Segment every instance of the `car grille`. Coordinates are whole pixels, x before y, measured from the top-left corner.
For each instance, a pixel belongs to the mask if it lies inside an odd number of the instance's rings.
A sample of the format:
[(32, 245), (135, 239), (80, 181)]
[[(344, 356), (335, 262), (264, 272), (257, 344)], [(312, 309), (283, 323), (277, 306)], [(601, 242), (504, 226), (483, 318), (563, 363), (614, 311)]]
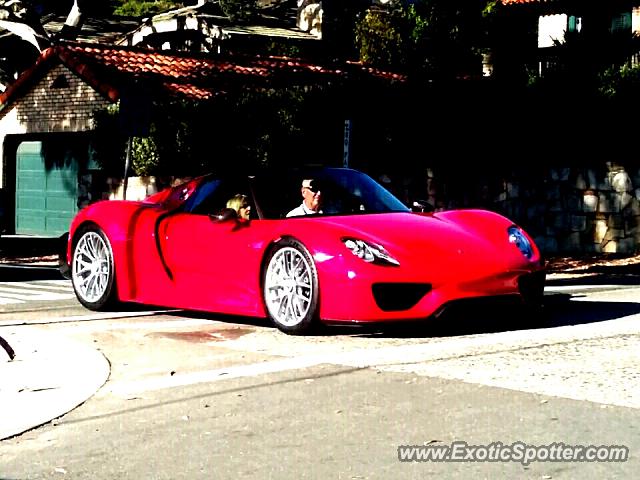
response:
[(416, 305), (424, 295), (431, 291), (433, 285), (426, 283), (377, 283), (372, 286), (373, 296), (379, 308), (384, 311), (399, 311), (406, 310)]

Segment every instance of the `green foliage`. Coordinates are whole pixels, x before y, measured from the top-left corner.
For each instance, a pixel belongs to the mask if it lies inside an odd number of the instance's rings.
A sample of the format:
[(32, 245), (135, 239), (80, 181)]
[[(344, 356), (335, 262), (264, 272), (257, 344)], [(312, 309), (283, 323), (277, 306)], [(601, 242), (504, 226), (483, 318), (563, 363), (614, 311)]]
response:
[(264, 43), (263, 47), (264, 51), (269, 55), (278, 56), (299, 57), (303, 56), (301, 51), (303, 50), (300, 46), (289, 41), (276, 38), (270, 38)]
[(421, 16), (414, 4), (409, 6), (405, 13), (406, 19), (408, 23), (408, 31), (410, 40), (415, 44), (421, 41), (428, 33), (430, 26), (434, 21)]
[(135, 175), (144, 176), (152, 175), (157, 169), (160, 161), (158, 150), (154, 139), (149, 137), (133, 137), (131, 144), (131, 156), (133, 172), (135, 172)]
[(612, 99), (630, 100), (631, 95), (637, 97), (640, 92), (640, 65), (633, 65), (626, 63), (619, 67), (611, 67), (603, 71), (599, 76), (599, 85), (598, 90), (604, 97)]
[(94, 134), (94, 146), (96, 162), (107, 175), (121, 175), (124, 169), (124, 164), (126, 144), (126, 138), (120, 133), (119, 116), (119, 109), (117, 104), (113, 104), (106, 108), (99, 110), (93, 112)]
[(152, 15), (164, 11), (183, 6), (182, 2), (178, 2), (167, 0), (120, 0), (120, 4), (114, 11), (115, 15), (132, 16), (139, 16)]
[[(299, 163), (319, 163), (339, 156), (335, 153), (327, 153), (335, 147), (342, 147), (340, 142), (327, 142), (326, 138), (340, 138), (341, 104), (345, 102), (330, 86), (289, 86), (259, 90), (247, 88), (236, 91), (233, 95), (221, 96), (209, 102), (194, 102), (179, 100), (155, 102), (152, 109), (150, 135), (146, 138), (132, 138), (132, 175), (193, 175), (214, 171), (232, 170)], [(118, 107), (112, 106), (94, 113), (95, 127), (94, 145), (97, 163), (110, 175), (121, 176), (124, 167), (127, 139), (121, 132)]]
[(502, 0), (488, 0), (482, 10), (482, 14), (484, 18), (489, 18), (497, 14), (498, 10), (502, 5)]
[(257, 8), (256, 0), (219, 0), (219, 3), (222, 10), (231, 20), (241, 22), (250, 20), (256, 14)]
[(485, 27), (492, 14), (491, 3), (486, 0), (423, 0), (408, 3), (399, 2), (386, 9), (370, 9), (361, 15), (355, 25), (355, 40), (361, 61), (380, 67), (407, 71), (432, 78), (451, 78), (477, 72), (481, 66), (479, 53), (484, 45), (486, 34)]
[(355, 40), (359, 51), (360, 61), (383, 68), (405, 66), (405, 60), (402, 55), (403, 51), (402, 18), (398, 11), (368, 10), (356, 25), (355, 32)]
[(636, 35), (625, 32), (614, 34), (599, 32), (587, 34), (575, 32), (568, 32), (563, 40), (554, 40), (554, 51), (555, 59), (551, 68), (546, 69), (541, 77), (538, 72), (531, 72), (529, 84), (544, 95), (572, 97), (596, 98), (617, 101), (634, 99), (640, 91), (640, 67), (633, 65), (628, 61), (640, 50), (640, 40)]
[[(127, 138), (122, 132), (118, 104), (114, 104), (104, 109), (95, 111), (93, 116), (95, 128), (94, 135), (94, 146), (97, 163), (107, 175), (121, 176), (123, 172), (126, 158)], [(150, 175), (157, 169), (159, 162), (159, 157), (154, 137), (142, 138), (133, 136), (131, 144), (132, 175)]]

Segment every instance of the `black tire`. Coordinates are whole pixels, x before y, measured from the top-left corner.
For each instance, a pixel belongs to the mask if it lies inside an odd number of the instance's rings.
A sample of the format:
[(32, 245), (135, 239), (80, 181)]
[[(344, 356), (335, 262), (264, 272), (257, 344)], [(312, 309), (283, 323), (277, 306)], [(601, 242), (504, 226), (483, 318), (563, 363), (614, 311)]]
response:
[[(87, 226), (80, 229), (76, 235), (73, 246), (71, 261), (71, 279), (75, 294), (81, 304), (91, 310), (106, 310), (118, 302), (117, 296), (115, 268), (112, 248), (108, 239), (102, 230), (96, 226)], [(80, 269), (81, 264), (86, 264), (85, 269)]]
[(312, 258), (307, 249), (298, 241), (290, 238), (281, 240), (269, 253), (265, 259), (262, 282), (263, 298), (267, 313), (275, 326), (282, 331), (289, 334), (299, 335), (309, 333), (317, 327), (319, 322), (318, 315), (319, 284), (316, 268)]
[(64, 279), (71, 279), (70, 265), (67, 261), (66, 255), (68, 242), (69, 233), (65, 232), (58, 240), (58, 247), (57, 245), (58, 256), (59, 270)]
[(550, 322), (548, 313), (544, 307), (544, 290), (546, 275), (544, 270), (521, 277), (519, 284), (523, 302), (522, 326), (525, 328), (544, 328), (548, 327)]

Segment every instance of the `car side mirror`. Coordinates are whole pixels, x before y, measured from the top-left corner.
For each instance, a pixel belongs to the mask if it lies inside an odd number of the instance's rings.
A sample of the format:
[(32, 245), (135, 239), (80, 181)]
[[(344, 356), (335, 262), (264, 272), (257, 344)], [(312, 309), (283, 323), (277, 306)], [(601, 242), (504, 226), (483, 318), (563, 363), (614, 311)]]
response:
[(238, 214), (235, 209), (231, 208), (223, 208), (218, 214), (214, 214), (210, 215), (211, 220), (213, 221), (222, 223), (232, 221), (238, 221)]
[(421, 199), (413, 201), (411, 208), (412, 212), (421, 213), (427, 213), (432, 212), (435, 210), (434, 206), (427, 201), (425, 200), (419, 200)]

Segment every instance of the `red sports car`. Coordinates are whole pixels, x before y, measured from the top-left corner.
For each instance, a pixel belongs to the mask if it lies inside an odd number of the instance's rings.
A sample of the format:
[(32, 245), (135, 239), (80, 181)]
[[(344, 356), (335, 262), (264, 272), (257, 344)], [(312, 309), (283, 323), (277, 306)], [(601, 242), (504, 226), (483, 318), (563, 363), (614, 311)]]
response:
[[(352, 323), (428, 319), (460, 300), (508, 296), (536, 305), (541, 305), (546, 271), (540, 252), (526, 232), (505, 217), (487, 210), (454, 210), (431, 213), (414, 212), (365, 174), (351, 169), (325, 168), (242, 176), (204, 176), (153, 195), (142, 201), (101, 201), (81, 210), (71, 223), (67, 252), (74, 290), (81, 304), (92, 310), (103, 309), (118, 301), (248, 316), (269, 317), (281, 331), (297, 334), (308, 332), (319, 323)], [(320, 206), (302, 204), (314, 198)], [(233, 197), (241, 198), (233, 209)]]

